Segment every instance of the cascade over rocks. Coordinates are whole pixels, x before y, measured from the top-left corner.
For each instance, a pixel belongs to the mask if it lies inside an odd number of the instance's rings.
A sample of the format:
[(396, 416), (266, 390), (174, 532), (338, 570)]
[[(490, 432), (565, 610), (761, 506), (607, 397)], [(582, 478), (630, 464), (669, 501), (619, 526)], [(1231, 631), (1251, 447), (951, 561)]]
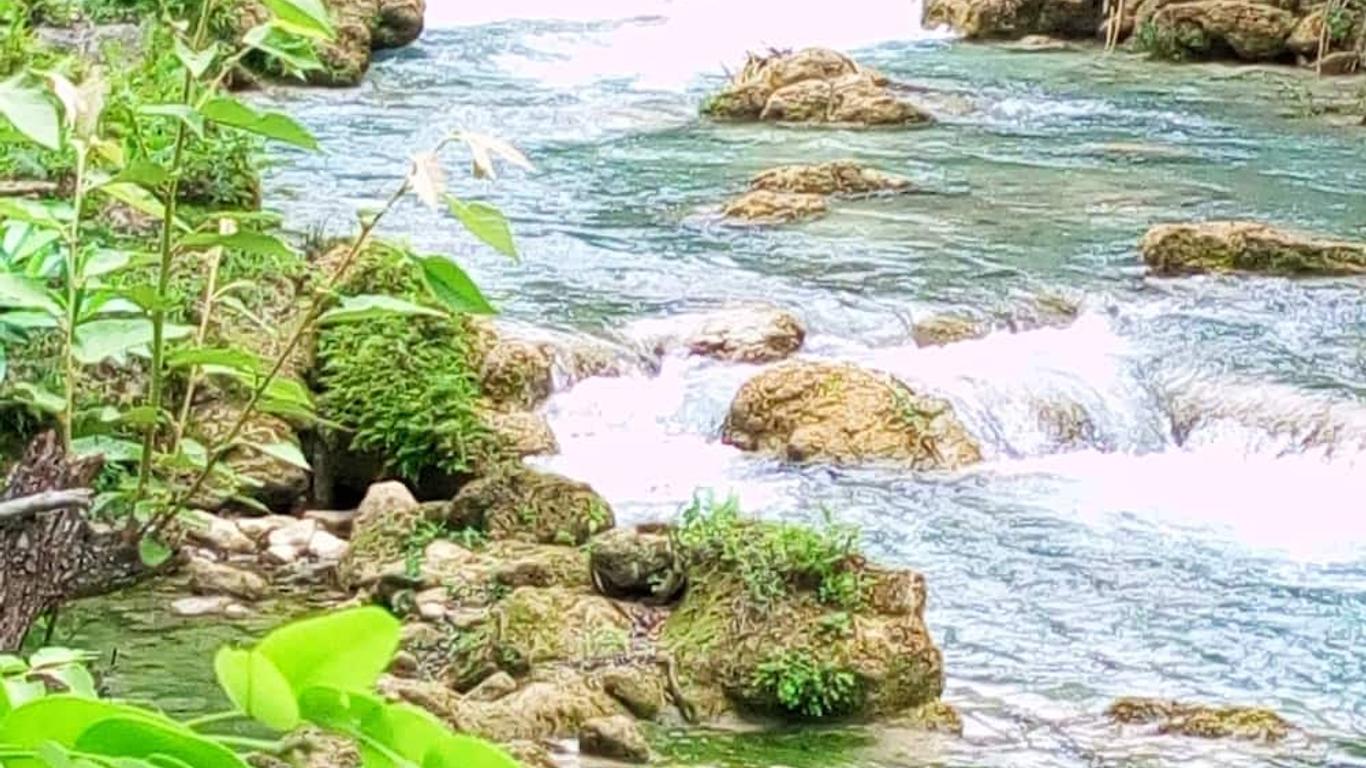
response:
[(915, 393), (893, 377), (847, 364), (795, 361), (767, 369), (744, 384), (736, 395), (722, 429), (722, 440), (743, 450), (765, 452), (792, 460), (843, 463), (889, 461), (917, 469), (952, 469), (981, 461), (980, 448), (958, 420), (947, 402)]
[(1206, 273), (1243, 272), (1294, 276), (1299, 275), (1347, 275), (1366, 274), (1366, 243), (1339, 241), (1277, 228), (1253, 221), (1212, 221), (1197, 223), (1162, 224), (1152, 227), (1139, 243), (1142, 255), (1152, 274), (1166, 276)]
[(946, 26), (970, 39), (1009, 39), (1035, 35), (1057, 36), (1066, 38), (1093, 37), (1103, 20), (1102, 3), (1097, 0), (926, 0), (923, 13), (923, 24), (927, 27)]
[(775, 52), (765, 57), (750, 54), (743, 68), (721, 92), (710, 97), (702, 107), (703, 114), (720, 119), (876, 125), (901, 125), (927, 123), (933, 120), (928, 113), (896, 96), (889, 88), (886, 78), (875, 72), (862, 68), (845, 55), (825, 48), (810, 48), (795, 52)]

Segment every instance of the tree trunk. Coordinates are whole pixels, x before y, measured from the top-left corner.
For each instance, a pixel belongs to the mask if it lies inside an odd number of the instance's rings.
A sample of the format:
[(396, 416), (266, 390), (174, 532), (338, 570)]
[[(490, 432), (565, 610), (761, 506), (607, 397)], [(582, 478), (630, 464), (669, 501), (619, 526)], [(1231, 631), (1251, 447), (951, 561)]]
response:
[(90, 522), (85, 513), (90, 501), (88, 489), (104, 463), (98, 456), (69, 461), (55, 432), (47, 432), (32, 441), (20, 462), (11, 471), (4, 491), (0, 493), (0, 651), (17, 649), (35, 621), (67, 600), (106, 593), (136, 581), (144, 573), (129, 531), (101, 530)]

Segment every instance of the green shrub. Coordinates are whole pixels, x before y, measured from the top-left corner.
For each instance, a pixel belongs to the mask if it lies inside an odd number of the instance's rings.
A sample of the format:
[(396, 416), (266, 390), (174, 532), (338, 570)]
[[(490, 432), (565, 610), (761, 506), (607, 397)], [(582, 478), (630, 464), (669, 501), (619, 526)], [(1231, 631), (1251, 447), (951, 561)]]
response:
[(795, 650), (773, 655), (757, 666), (752, 683), (761, 696), (775, 703), (788, 714), (817, 719), (839, 717), (855, 711), (862, 705), (863, 691), (857, 675), (841, 665), (819, 660), (808, 651)]
[(858, 532), (855, 527), (836, 524), (827, 517), (824, 526), (817, 528), (743, 520), (736, 498), (731, 497), (722, 502), (700, 496), (683, 512), (679, 526), (675, 530), (676, 548), (692, 567), (732, 570), (740, 574), (750, 599), (761, 605), (769, 604), (795, 590), (814, 589), (823, 603), (853, 609), (862, 604), (862, 586), (857, 569), (850, 564), (858, 557)]
[[(497, 455), (497, 442), (480, 417), (477, 371), (473, 370), (470, 333), (461, 319), (414, 317), (385, 317), (323, 329), (318, 342), (318, 383), (322, 393), (319, 404), (323, 418), (351, 433), (350, 447), (357, 452), (379, 454), (398, 475), (415, 482), (427, 470), (459, 475)], [(343, 292), (348, 295), (374, 293), (414, 297), (421, 281), (400, 250), (378, 246), (370, 250)]]

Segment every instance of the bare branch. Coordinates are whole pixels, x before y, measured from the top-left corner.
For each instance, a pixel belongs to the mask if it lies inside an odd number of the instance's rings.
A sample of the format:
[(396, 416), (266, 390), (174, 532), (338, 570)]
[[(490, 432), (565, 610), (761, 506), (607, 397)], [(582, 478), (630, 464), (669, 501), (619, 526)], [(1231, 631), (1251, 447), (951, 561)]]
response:
[(50, 511), (73, 508), (88, 509), (93, 501), (93, 491), (89, 489), (68, 489), (70, 490), (48, 491), (6, 501), (0, 503), (0, 523), (24, 518)]

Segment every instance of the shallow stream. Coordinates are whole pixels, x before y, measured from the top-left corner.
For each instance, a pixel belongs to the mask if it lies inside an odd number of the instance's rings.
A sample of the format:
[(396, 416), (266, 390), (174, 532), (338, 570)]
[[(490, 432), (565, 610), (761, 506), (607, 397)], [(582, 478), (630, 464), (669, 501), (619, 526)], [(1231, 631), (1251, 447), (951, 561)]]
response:
[[(532, 156), (537, 173), (510, 172), (495, 183), (458, 180), (459, 192), (499, 204), (514, 222), (523, 260), (507, 262), (413, 204), (403, 209), (387, 232), (460, 260), (510, 318), (613, 338), (635, 322), (736, 301), (764, 300), (799, 311), (811, 330), (805, 354), (877, 366), (952, 401), (989, 456), (964, 473), (916, 475), (876, 469), (802, 468), (736, 452), (716, 439), (729, 399), (753, 368), (671, 356), (657, 376), (588, 380), (554, 397), (547, 409), (563, 450), (543, 465), (594, 484), (627, 523), (668, 518), (700, 488), (738, 494), (750, 512), (770, 518), (858, 523), (873, 556), (922, 570), (931, 588), (927, 620), (946, 657), (947, 699), (965, 715), (965, 737), (841, 748), (850, 764), (973, 766), (1366, 765), (1366, 282), (1232, 277), (1145, 279), (1135, 243), (1152, 222), (1238, 216), (1366, 239), (1366, 133), (1281, 116), (1306, 83), (1299, 75), (1203, 66), (1173, 67), (1096, 51), (1029, 55), (958, 43), (920, 29), (913, 4), (863, 0), (832, 5), (702, 0), (556, 3), (520, 0), (465, 11), (453, 0), (432, 0), (433, 26), (416, 46), (385, 56), (357, 91), (282, 92), (271, 97), (319, 133), (326, 153), (285, 157), (268, 179), (268, 199), (293, 225), (345, 229), (355, 210), (388, 191), (411, 155), (457, 127), (505, 136)], [(934, 127), (899, 131), (710, 124), (697, 118), (697, 104), (750, 47), (837, 45), (898, 80), (933, 90)], [(714, 211), (755, 172), (776, 164), (850, 158), (911, 178), (928, 193), (839, 204), (825, 220), (760, 230), (722, 226)], [(1313, 736), (1270, 748), (1139, 737), (1114, 731), (1100, 716), (1110, 698), (1129, 694), (1272, 706)], [(910, 341), (910, 322), (940, 310), (1010, 306), (1037, 294), (1063, 294), (1084, 303), (1076, 324), (923, 350)], [(791, 743), (689, 749), (686, 740), (673, 751), (685, 762), (799, 765)], [(1083, 444), (1061, 445), (1037, 416), (1038, 403), (1073, 403), (1086, 417)], [(162, 669), (146, 685), (183, 686), (173, 671)]]

